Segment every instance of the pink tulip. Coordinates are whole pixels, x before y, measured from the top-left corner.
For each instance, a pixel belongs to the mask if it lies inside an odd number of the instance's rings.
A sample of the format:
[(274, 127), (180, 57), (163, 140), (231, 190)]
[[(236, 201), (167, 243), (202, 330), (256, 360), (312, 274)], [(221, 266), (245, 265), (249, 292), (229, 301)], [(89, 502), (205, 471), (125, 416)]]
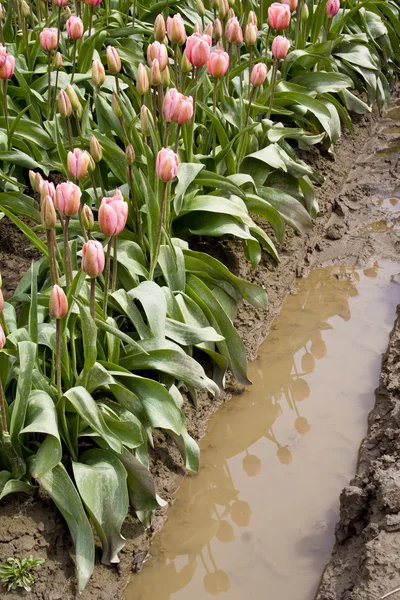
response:
[(281, 36), (276, 36), (272, 43), (272, 55), (277, 59), (281, 59), (285, 58), (288, 52), (290, 46), (290, 42), (288, 38)]
[(240, 45), (243, 41), (243, 34), (242, 29), (238, 20), (237, 17), (233, 17), (228, 20), (226, 25), (225, 32), (225, 36), (227, 41), (231, 44)]
[(207, 66), (208, 72), (211, 76), (216, 77), (221, 77), (225, 75), (229, 67), (229, 54), (221, 49), (216, 49), (211, 52), (207, 62)]
[(40, 44), (42, 48), (48, 52), (54, 50), (57, 46), (57, 29), (53, 28), (44, 28), (41, 32), (39, 37), (40, 39)]
[(206, 65), (210, 54), (212, 43), (212, 38), (208, 35), (203, 35), (199, 33), (193, 33), (188, 39), (186, 45), (186, 51), (187, 57), (189, 61), (192, 65), (196, 67), (200, 67)]
[(291, 14), (292, 13), (297, 9), (298, 4), (298, 0), (282, 0), (282, 4), (289, 6)]
[(39, 191), (41, 199), (42, 200), (43, 200), (45, 196), (50, 196), (50, 198), (54, 201), (56, 196), (56, 192), (55, 187), (53, 183), (43, 179), (39, 182)]
[(106, 50), (107, 63), (110, 73), (115, 75), (121, 71), (122, 66), (120, 57), (116, 48), (112, 46), (108, 46)]
[(151, 67), (154, 60), (158, 60), (160, 71), (162, 71), (167, 67), (168, 63), (168, 55), (166, 46), (158, 41), (155, 41), (147, 47), (147, 58), (149, 67)]
[(6, 343), (6, 337), (3, 329), (0, 325), (0, 349), (1, 351), (4, 347)]
[(168, 182), (175, 178), (177, 174), (179, 162), (178, 156), (171, 149), (167, 148), (163, 148), (157, 155), (156, 164), (156, 169), (157, 175), (163, 182)]
[(141, 62), (138, 66), (137, 71), (136, 89), (140, 95), (143, 95), (148, 92), (149, 88), (149, 80), (146, 68)]
[(63, 7), (67, 5), (69, 0), (54, 0), (54, 4), (58, 7)]
[(290, 8), (285, 4), (274, 2), (268, 9), (268, 21), (271, 28), (278, 30), (284, 30), (288, 28), (290, 21)]
[(75, 215), (78, 211), (80, 206), (81, 192), (80, 188), (75, 184), (71, 182), (65, 182), (57, 185), (56, 192), (55, 206), (62, 213), (69, 217)]
[(42, 201), (41, 208), (41, 222), (43, 226), (47, 229), (52, 229), (56, 226), (57, 220), (57, 216), (55, 211), (54, 202), (50, 196), (45, 196)]
[(186, 124), (190, 122), (193, 116), (193, 98), (190, 96), (186, 96), (181, 93), (181, 104), (179, 113), (175, 117), (175, 122), (181, 125)]
[(263, 63), (257, 63), (253, 68), (251, 72), (250, 79), (251, 84), (255, 87), (259, 87), (262, 86), (267, 76), (268, 71), (267, 66)]
[(6, 47), (1, 44), (0, 45), (0, 68), (3, 67), (6, 61), (7, 53)]
[(327, 0), (326, 7), (326, 12), (329, 18), (333, 18), (338, 12), (340, 8), (340, 0)]
[(68, 314), (68, 301), (64, 291), (60, 286), (54, 285), (50, 293), (49, 306), (49, 312), (52, 317), (56, 319), (61, 319)]
[(128, 205), (124, 200), (118, 189), (116, 195), (110, 198), (108, 197), (103, 198), (99, 209), (98, 216), (99, 227), (104, 234), (109, 236), (112, 235), (117, 235), (122, 232), (126, 224), (128, 213)]
[(67, 159), (67, 164), (68, 172), (71, 178), (76, 179), (83, 179), (87, 174), (90, 161), (90, 157), (88, 153), (79, 149), (76, 149), (72, 152), (68, 152)]
[(179, 92), (174, 87), (173, 89), (168, 90), (164, 98), (162, 109), (163, 118), (168, 122), (175, 122), (182, 125), (188, 123), (191, 119), (193, 115), (193, 98), (185, 96)]
[(92, 80), (95, 85), (99, 87), (100, 87), (104, 84), (105, 78), (105, 72), (103, 64), (97, 59), (92, 62)]
[(184, 22), (182, 16), (178, 13), (172, 17), (168, 17), (166, 24), (168, 37), (171, 43), (181, 45), (186, 41), (186, 35)]
[(13, 56), (7, 53), (6, 58), (4, 65), (0, 68), (0, 79), (5, 80), (5, 79), (9, 79), (13, 76), (15, 67), (15, 60)]
[(74, 40), (81, 39), (83, 35), (84, 29), (83, 23), (80, 17), (72, 16), (67, 20), (66, 25), (67, 33), (68, 37)]
[(92, 7), (98, 6), (101, 2), (101, 0), (84, 0), (85, 4)]
[(103, 272), (105, 263), (105, 259), (103, 247), (99, 241), (90, 240), (84, 244), (82, 250), (82, 264), (81, 262), (82, 270), (91, 278), (95, 278)]

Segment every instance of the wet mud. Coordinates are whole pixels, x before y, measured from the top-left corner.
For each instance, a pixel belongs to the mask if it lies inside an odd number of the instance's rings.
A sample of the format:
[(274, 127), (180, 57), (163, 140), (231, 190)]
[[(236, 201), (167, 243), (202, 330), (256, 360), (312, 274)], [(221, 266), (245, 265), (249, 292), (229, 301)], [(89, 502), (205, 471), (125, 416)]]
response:
[[(376, 257), (392, 259), (396, 256), (399, 244), (398, 233), (395, 224), (386, 231), (362, 231), (372, 222), (394, 218), (395, 206), (388, 210), (391, 200), (400, 197), (397, 163), (399, 156), (395, 152), (374, 158), (374, 154), (400, 141), (400, 134), (382, 131), (395, 128), (400, 124), (393, 118), (378, 119), (376, 114), (362, 119), (356, 124), (354, 138), (345, 133), (335, 148), (335, 160), (314, 150), (303, 157), (314, 165), (327, 178), (317, 192), (321, 211), (313, 229), (307, 236), (301, 237), (289, 230), (283, 245), (277, 244), (281, 259), (280, 265), (276, 265), (265, 255), (254, 273), (244, 258), (240, 245), (227, 240), (217, 245), (204, 247), (224, 261), (233, 272), (265, 286), (269, 296), (270, 306), (268, 314), (245, 305), (239, 309), (236, 324), (245, 342), (249, 359), (254, 360), (274, 318), (279, 312), (284, 299), (293, 287), (295, 277), (305, 277), (313, 268), (325, 265), (354, 265), (374, 270)], [(7, 497), (0, 505), (0, 560), (12, 555), (32, 555), (45, 558), (46, 562), (37, 572), (37, 581), (30, 596), (35, 600), (71, 600), (76, 597), (72, 546), (66, 526), (56, 511), (45, 498)], [(139, 568), (149, 549), (151, 541), (166, 521), (166, 509), (157, 512), (150, 530), (145, 532), (133, 515), (127, 519), (122, 532), (127, 541), (117, 568), (108, 568), (97, 563), (94, 575), (81, 598), (85, 600), (118, 600), (122, 598), (133, 566)], [(160, 432), (155, 432), (156, 449), (153, 453), (151, 467), (159, 494), (171, 504), (173, 500), (185, 474), (180, 455), (169, 439)], [(0, 269), (9, 292), (15, 286), (16, 280), (30, 263), (29, 252), (19, 236), (13, 255), (8, 249), (7, 221), (3, 219), (0, 223)], [(188, 430), (198, 441), (204, 436), (210, 416), (224, 403), (242, 392), (232, 380), (218, 402), (204, 394), (200, 399), (197, 411), (187, 405)], [(374, 159), (380, 165), (375, 174)], [(1, 598), (15, 597), (2, 592)], [(390, 109), (397, 110), (396, 99)]]

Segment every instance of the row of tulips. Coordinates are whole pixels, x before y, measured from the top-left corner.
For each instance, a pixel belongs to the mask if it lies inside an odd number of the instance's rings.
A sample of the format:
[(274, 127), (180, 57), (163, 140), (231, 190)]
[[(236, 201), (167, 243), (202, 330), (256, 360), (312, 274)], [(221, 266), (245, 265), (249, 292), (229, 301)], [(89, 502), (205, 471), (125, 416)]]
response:
[[(237, 238), (255, 269), (264, 251), (279, 261), (276, 242), (283, 243), (286, 225), (304, 234), (318, 213), (314, 187), (322, 177), (295, 154), (296, 145), (305, 150), (316, 144), (332, 154), (343, 124), (352, 129), (350, 112), (367, 113), (375, 100), (381, 109), (388, 97), (389, 85), (400, 65), (398, 6), (391, 0), (319, 0), (243, 3), (233, 0), (200, 0), (166, 4), (162, 15), (156, 3), (126, 5), (122, 0), (55, 0), (53, 4), (39, 0), (11, 0), (0, 8), (0, 77), (3, 81), (3, 114), (0, 118), (0, 210), (22, 230), (41, 255), (21, 280), (13, 296), (5, 302), (0, 290), (0, 401), (2, 429), (0, 444), (0, 498), (14, 492), (34, 493), (37, 487), (48, 493), (64, 516), (76, 546), (78, 590), (83, 590), (94, 568), (93, 523), (102, 544), (104, 565), (116, 564), (124, 540), (120, 532), (130, 505), (147, 528), (154, 510), (163, 505), (150, 474), (148, 447), (154, 444), (153, 429), (162, 429), (178, 446), (187, 470), (198, 470), (199, 448), (188, 432), (182, 404), (196, 401), (200, 389), (217, 396), (229, 370), (239, 384), (248, 385), (245, 347), (234, 325), (237, 306), (243, 299), (258, 309), (267, 309), (266, 291), (234, 275), (218, 260), (191, 247), (197, 236)], [(212, 364), (212, 377), (207, 376), (202, 366), (203, 359)]]

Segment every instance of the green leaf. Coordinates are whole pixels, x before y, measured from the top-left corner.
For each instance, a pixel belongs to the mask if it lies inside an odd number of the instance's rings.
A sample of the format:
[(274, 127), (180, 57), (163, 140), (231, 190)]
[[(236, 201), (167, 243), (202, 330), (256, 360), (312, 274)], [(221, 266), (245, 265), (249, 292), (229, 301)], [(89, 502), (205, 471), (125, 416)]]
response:
[(24, 217), (40, 224), (40, 214), (37, 202), (32, 198), (20, 192), (10, 191), (0, 193), (0, 210), (3, 210), (3, 207), (19, 217)]
[(9, 479), (4, 483), (5, 476), (1, 477), (2, 474), (4, 473), (11, 476), (11, 473), (4, 471), (0, 472), (0, 500), (2, 500), (6, 496), (13, 493), (24, 493), (31, 494), (35, 489), (35, 487), (25, 482), (21, 481), (17, 479)]
[(70, 531), (75, 547), (76, 563), (78, 583), (78, 591), (82, 592), (86, 585), (94, 569), (95, 550), (92, 530), (78, 493), (63, 465), (60, 462), (52, 471), (48, 471), (38, 479), (41, 486), (52, 499), (62, 514), (66, 521)]
[(190, 325), (171, 319), (167, 318), (166, 323), (166, 337), (183, 346), (192, 345), (197, 345), (207, 341), (216, 342), (221, 341), (225, 338), (217, 333), (213, 327), (205, 327), (201, 328)]
[(97, 356), (97, 329), (96, 324), (90, 313), (89, 308), (79, 301), (80, 320), (83, 338), (84, 358), (84, 369), (86, 372), (90, 370), (96, 362)]
[(11, 439), (14, 445), (18, 446), (18, 437), (24, 425), (32, 383), (32, 375), (35, 364), (36, 354), (36, 344), (30, 341), (23, 341), (18, 343), (19, 371), (16, 395), (13, 405), (10, 427), (10, 431)]
[(125, 540), (120, 533), (122, 525), (127, 515), (129, 503), (127, 485), (127, 472), (119, 459), (109, 451), (100, 449), (92, 449), (84, 453), (81, 458), (81, 462), (73, 462), (73, 471), (78, 490), (94, 524), (103, 548), (102, 563), (108, 565), (119, 562), (118, 554), (125, 544)]
[(121, 460), (128, 473), (128, 479), (127, 479), (130, 504), (136, 511), (145, 510), (156, 510), (167, 504), (157, 495), (153, 477), (146, 467), (131, 453), (124, 448)]
[(161, 245), (158, 260), (164, 279), (171, 291), (183, 291), (185, 287), (185, 266), (183, 253), (181, 248), (177, 247), (172, 248), (167, 245)]
[(259, 190), (259, 195), (270, 204), (277, 209), (287, 223), (296, 230), (302, 233), (306, 233), (312, 226), (312, 221), (308, 213), (299, 201), (292, 196), (276, 188), (266, 187), (261, 187)]
[(298, 76), (292, 79), (292, 83), (298, 84), (308, 89), (313, 90), (319, 94), (325, 93), (327, 92), (336, 93), (350, 87), (355, 87), (350, 77), (340, 73), (319, 71), (313, 71)]
[(129, 297), (140, 302), (146, 315), (152, 336), (156, 338), (164, 338), (166, 311), (166, 302), (164, 294), (159, 286), (155, 283), (151, 281), (142, 281), (139, 285), (128, 292)]
[(179, 215), (182, 204), (183, 198), (187, 190), (190, 185), (195, 179), (198, 174), (204, 167), (204, 165), (197, 163), (180, 163), (179, 166), (177, 176), (178, 182), (175, 189), (174, 206), (175, 213)]

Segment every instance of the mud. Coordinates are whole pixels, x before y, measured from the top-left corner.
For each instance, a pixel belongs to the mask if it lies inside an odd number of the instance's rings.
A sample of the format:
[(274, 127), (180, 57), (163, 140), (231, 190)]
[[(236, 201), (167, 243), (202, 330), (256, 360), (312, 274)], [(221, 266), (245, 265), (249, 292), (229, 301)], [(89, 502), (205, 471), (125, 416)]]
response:
[[(379, 123), (375, 115), (356, 123), (354, 138), (345, 133), (335, 148), (335, 161), (315, 150), (303, 156), (326, 176), (325, 182), (318, 191), (320, 214), (310, 235), (300, 237), (288, 230), (284, 245), (278, 245), (281, 261), (277, 267), (266, 255), (254, 273), (245, 260), (239, 245), (226, 241), (212, 249), (236, 273), (264, 286), (269, 294), (270, 307), (267, 315), (246, 305), (239, 310), (236, 324), (245, 342), (249, 359), (254, 359), (273, 319), (279, 311), (283, 300), (291, 289), (295, 276), (305, 276), (312, 267), (326, 263), (337, 264), (339, 260), (373, 269), (374, 265), (367, 262), (378, 250), (381, 257), (394, 257), (398, 243), (395, 227), (383, 233), (363, 232), (357, 229), (373, 221), (387, 218), (387, 210), (375, 201), (365, 175), (374, 182), (373, 164), (359, 165), (359, 155), (368, 156), (370, 142), (381, 144), (377, 151), (388, 146), (387, 135), (393, 144), (397, 143), (396, 134), (380, 132), (382, 128), (395, 128), (396, 120), (387, 119)], [(46, 562), (37, 572), (37, 581), (30, 596), (35, 600), (72, 600), (75, 596), (74, 568), (71, 543), (68, 532), (62, 520), (48, 502), (39, 498), (32, 500), (22, 496), (16, 498), (10, 497), (1, 502), (0, 529), (0, 560), (12, 555), (32, 555), (45, 558)], [(152, 538), (164, 523), (166, 510), (157, 513), (150, 531), (145, 532), (134, 517), (128, 517), (122, 532), (127, 540), (118, 568), (111, 569), (98, 564), (89, 585), (82, 596), (83, 600), (116, 600), (122, 597), (135, 555), (148, 550)], [(185, 473), (179, 454), (170, 441), (160, 432), (155, 433), (155, 443), (157, 450), (153, 453), (151, 469), (160, 495), (171, 503)], [(0, 267), (9, 292), (15, 285), (18, 278), (31, 261), (19, 237), (15, 244), (15, 252), (10, 256), (6, 246), (16, 234), (12, 232), (0, 236)], [(197, 412), (188, 405), (187, 412), (190, 434), (199, 440), (204, 435), (208, 419), (222, 403), (230, 399), (238, 391), (232, 382), (218, 402), (204, 395), (200, 398)], [(396, 152), (378, 157), (382, 165), (382, 179), (388, 180), (396, 177)], [(0, 234), (6, 222), (0, 221)], [(396, 194), (392, 190), (389, 196), (395, 198)], [(12, 597), (4, 592), (2, 598)], [(390, 198), (384, 194), (380, 198)]]

